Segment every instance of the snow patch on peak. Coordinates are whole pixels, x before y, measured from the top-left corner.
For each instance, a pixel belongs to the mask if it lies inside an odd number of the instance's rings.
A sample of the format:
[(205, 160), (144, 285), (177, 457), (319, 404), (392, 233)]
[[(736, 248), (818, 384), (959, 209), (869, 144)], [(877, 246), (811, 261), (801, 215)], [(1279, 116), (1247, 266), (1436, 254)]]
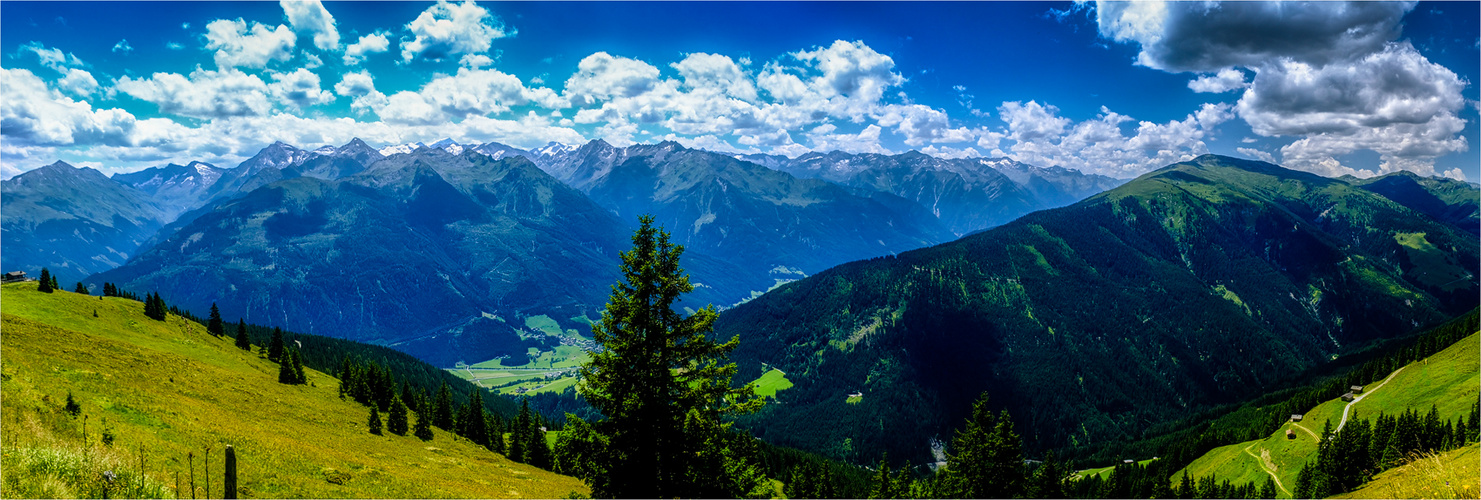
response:
[(397, 154), (406, 154), (422, 147), (426, 147), (426, 145), (421, 142), (415, 142), (413, 143), (409, 143), (384, 147), (377, 151), (383, 156), (391, 156)]
[(580, 148), (579, 146), (571, 145), (555, 142), (551, 142), (546, 145), (532, 150), (531, 153), (538, 157), (544, 157), (557, 156), (570, 153)]
[(445, 138), (427, 146), (434, 149), (442, 149), (453, 154), (459, 154), (466, 148), (449, 138)]

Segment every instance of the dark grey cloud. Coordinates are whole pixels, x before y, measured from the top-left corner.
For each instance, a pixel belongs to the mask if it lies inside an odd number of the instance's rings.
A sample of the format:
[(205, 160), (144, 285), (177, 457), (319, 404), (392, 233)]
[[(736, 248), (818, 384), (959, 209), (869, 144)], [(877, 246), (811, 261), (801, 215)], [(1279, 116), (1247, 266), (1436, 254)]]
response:
[(1097, 15), (1102, 35), (1121, 41), (1137, 41), (1143, 46), (1138, 64), (1173, 72), (1212, 72), (1232, 66), (1256, 67), (1273, 58), (1286, 58), (1310, 64), (1319, 65), (1381, 50), (1385, 43), (1399, 38), (1402, 16), (1415, 6), (1412, 2), (1169, 2), (1155, 7), (1117, 2), (1098, 3)]

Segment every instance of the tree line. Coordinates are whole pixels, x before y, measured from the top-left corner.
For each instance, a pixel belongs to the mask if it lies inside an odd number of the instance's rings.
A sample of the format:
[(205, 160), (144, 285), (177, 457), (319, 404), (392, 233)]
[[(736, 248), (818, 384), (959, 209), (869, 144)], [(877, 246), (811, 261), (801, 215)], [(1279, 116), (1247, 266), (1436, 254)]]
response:
[(1473, 403), (1468, 419), (1463, 415), (1453, 420), (1442, 420), (1436, 407), (1424, 414), (1411, 409), (1397, 415), (1379, 414), (1372, 420), (1353, 418), (1339, 431), (1332, 430), (1330, 421), (1325, 424), (1316, 459), (1304, 464), (1297, 477), (1294, 493), (1297, 498), (1323, 498), (1352, 491), (1372, 479), (1378, 473), (1402, 464), (1425, 453), (1449, 451), (1478, 441), (1481, 428), (1481, 402)]

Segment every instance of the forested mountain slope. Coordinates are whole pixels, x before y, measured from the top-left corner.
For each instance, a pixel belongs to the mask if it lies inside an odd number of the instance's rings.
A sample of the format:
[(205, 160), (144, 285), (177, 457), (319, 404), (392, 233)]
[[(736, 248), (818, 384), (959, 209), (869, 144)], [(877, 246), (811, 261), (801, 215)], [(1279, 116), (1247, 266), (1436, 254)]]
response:
[[(759, 375), (762, 362), (785, 370), (796, 385), (747, 425), (766, 440), (856, 460), (870, 460), (888, 450), (891, 457), (924, 459), (931, 439), (945, 434), (979, 392), (988, 391), (994, 403), (1011, 411), (1030, 448), (1084, 445), (1133, 436), (1145, 427), (1221, 403), (1238, 401), (1373, 339), (1393, 337), (1449, 319), (1475, 306), (1478, 242), (1468, 234), (1352, 184), (1263, 163), (1208, 155), (1151, 172), (1125, 185), (1064, 208), (1033, 213), (1001, 227), (945, 244), (888, 258), (846, 264), (784, 287), (724, 314), (716, 326), (719, 336), (741, 335), (741, 379)], [(855, 390), (864, 394), (856, 405), (844, 401)]]

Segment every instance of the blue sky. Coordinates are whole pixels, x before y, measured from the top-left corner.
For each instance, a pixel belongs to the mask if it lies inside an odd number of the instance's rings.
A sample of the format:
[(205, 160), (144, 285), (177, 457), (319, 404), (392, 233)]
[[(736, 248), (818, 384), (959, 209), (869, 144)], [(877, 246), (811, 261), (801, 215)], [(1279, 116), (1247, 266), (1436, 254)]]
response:
[(1206, 152), (1262, 159), (1326, 175), (1372, 175), (1401, 169), (1479, 181), (1477, 93), (1481, 11), (1476, 3), (1069, 3), (517, 2), (284, 2), (4, 2), (0, 9), (0, 172), (5, 178), (59, 159), (112, 172), (195, 159), (231, 167), (276, 139), (308, 149), (360, 137), (377, 146), (449, 138), (465, 143), (496, 141), (528, 149), (552, 141), (575, 143), (601, 138), (618, 145), (672, 139), (693, 147), (740, 153), (802, 154), (809, 151), (902, 152), (914, 149), (940, 156), (993, 156), (1126, 178)]

